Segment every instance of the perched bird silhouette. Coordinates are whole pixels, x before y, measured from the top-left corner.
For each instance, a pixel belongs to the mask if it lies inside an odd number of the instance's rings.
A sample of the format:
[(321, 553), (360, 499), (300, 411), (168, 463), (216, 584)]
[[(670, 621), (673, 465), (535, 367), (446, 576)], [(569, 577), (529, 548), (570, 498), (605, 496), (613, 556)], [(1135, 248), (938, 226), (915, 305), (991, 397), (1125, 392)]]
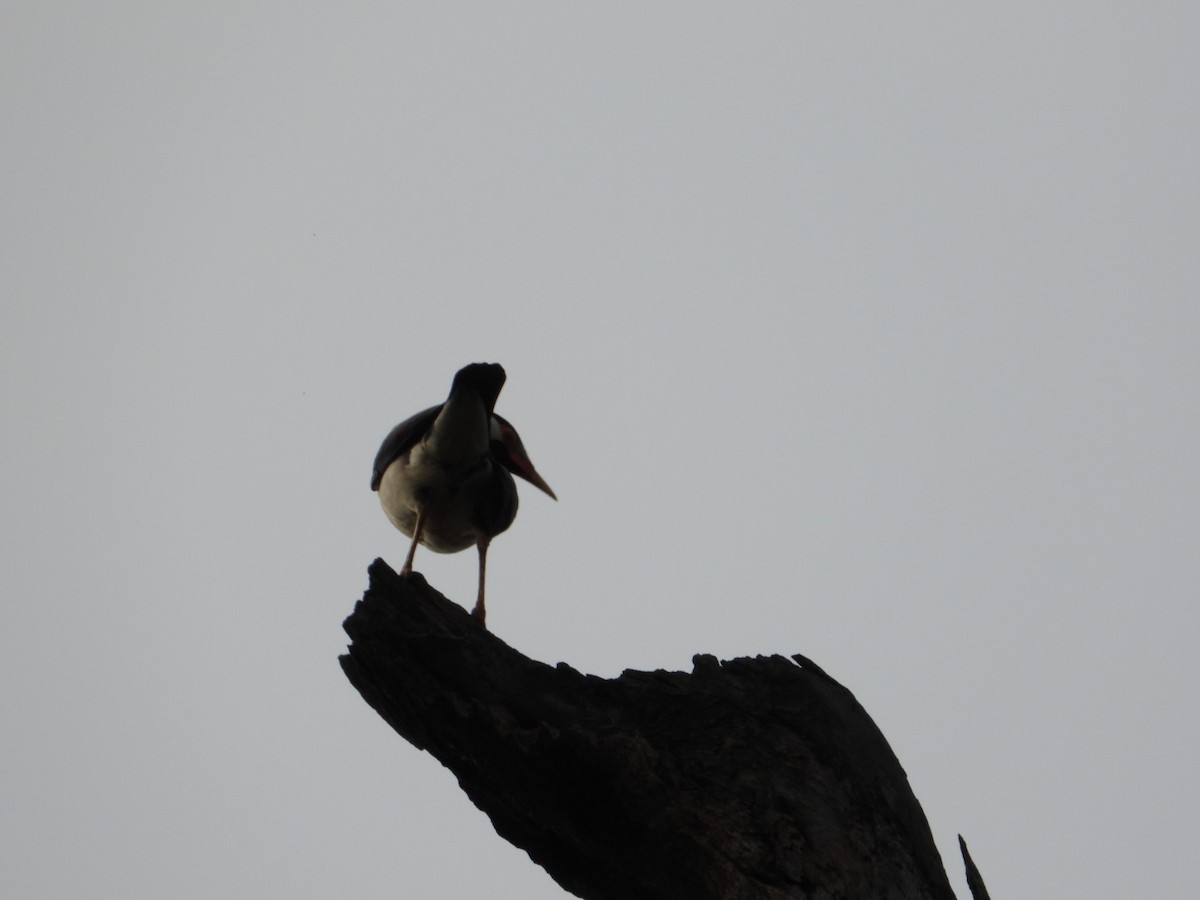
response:
[(375, 459), (370, 487), (378, 492), (384, 512), (395, 527), (413, 539), (401, 575), (409, 575), (418, 543), (440, 553), (455, 553), (475, 544), (479, 555), (478, 597), (472, 615), (485, 625), (485, 582), (487, 550), (492, 539), (512, 526), (518, 507), (518, 494), (511, 473), (525, 479), (556, 500), (556, 495), (535, 469), (514, 426), (493, 411), (507, 374), (499, 364), (473, 363), (456, 372), (447, 402), (417, 413), (396, 426), (385, 439)]

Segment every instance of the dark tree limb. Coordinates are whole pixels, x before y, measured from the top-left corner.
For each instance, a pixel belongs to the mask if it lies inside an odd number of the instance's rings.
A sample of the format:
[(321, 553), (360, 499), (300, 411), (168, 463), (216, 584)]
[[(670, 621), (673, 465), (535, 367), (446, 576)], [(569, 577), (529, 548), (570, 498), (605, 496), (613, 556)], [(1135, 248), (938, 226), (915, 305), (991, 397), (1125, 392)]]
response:
[(611, 681), (528, 659), (482, 628), (462, 609), (436, 592), (417, 574), (402, 579), (379, 559), (370, 568), (370, 587), (344, 625), (353, 642), (341, 661), (346, 674), (365, 699), (398, 733), (452, 770), (472, 802), (489, 815), (498, 834), (523, 849), (565, 889), (589, 900), (750, 900), (754, 898), (860, 898), (874, 900), (953, 899), (929, 826), (903, 771), (883, 736), (850, 692), (801, 655), (718, 660), (698, 654), (692, 673), (627, 671)]
[(981, 875), (970, 855), (965, 841), (960, 834), (958, 840), (965, 867), (967, 884), (974, 900), (990, 900), (989, 896)]

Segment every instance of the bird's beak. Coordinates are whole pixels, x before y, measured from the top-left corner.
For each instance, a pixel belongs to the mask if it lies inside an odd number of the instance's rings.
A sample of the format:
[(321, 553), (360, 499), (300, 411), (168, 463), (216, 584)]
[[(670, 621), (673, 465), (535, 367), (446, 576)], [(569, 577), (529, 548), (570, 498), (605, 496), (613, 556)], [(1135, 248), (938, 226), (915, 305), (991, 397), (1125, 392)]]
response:
[(552, 498), (557, 500), (555, 493), (536, 470), (526, 451), (519, 435), (511, 423), (499, 416), (493, 413), (490, 425), (491, 449), (509, 471), (534, 485)]
[(509, 469), (515, 474), (530, 482), (548, 495), (553, 499), (557, 500), (556, 494), (537, 472), (527, 457), (525, 457), (521, 460), (514, 460), (515, 465)]

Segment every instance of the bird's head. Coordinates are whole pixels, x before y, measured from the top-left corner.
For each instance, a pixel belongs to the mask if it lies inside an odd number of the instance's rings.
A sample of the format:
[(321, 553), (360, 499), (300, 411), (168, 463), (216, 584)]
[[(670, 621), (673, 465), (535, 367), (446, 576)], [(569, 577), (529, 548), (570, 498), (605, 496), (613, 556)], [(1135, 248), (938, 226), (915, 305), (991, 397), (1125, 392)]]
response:
[(490, 450), (506, 469), (537, 487), (557, 501), (555, 493), (538, 473), (532, 463), (520, 437), (516, 430), (507, 420), (493, 413), (490, 419)]

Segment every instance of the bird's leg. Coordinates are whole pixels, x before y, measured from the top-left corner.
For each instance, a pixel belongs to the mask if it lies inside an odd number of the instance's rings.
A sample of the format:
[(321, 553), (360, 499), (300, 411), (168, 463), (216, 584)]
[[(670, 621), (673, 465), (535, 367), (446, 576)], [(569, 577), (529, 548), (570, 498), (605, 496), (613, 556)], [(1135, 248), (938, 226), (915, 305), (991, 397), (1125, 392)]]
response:
[(486, 562), (487, 549), (491, 538), (485, 536), (479, 540), (477, 544), (479, 555), (479, 577), (477, 601), (471, 615), (478, 620), (481, 626), (486, 627), (485, 590)]
[(419, 542), (424, 518), (422, 510), (418, 508), (414, 527), (412, 541), (404, 565), (399, 574), (405, 576), (411, 574), (415, 552)]

